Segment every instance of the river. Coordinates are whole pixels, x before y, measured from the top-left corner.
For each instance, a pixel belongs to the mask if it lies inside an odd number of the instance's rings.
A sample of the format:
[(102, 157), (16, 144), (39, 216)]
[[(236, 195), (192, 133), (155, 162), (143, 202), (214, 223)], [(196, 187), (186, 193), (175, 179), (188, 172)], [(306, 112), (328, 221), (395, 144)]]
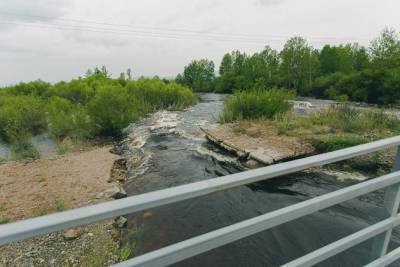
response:
[[(324, 194), (356, 183), (373, 175), (364, 175), (334, 171), (329, 168), (316, 168), (305, 171), (246, 186), (239, 187), (190, 200), (157, 208), (138, 214), (128, 215), (128, 227), (123, 231), (123, 241), (131, 246), (136, 256), (198, 235)], [(238, 172), (244, 170), (243, 166), (232, 156), (208, 143), (198, 127), (211, 123), (215, 123), (222, 106), (224, 95), (201, 94), (198, 104), (182, 112), (158, 112), (138, 123), (132, 125), (126, 129), (127, 138), (119, 145), (119, 151), (128, 159), (130, 181), (125, 186), (129, 195), (134, 195)], [(277, 266), (296, 258), (380, 220), (385, 216), (382, 206), (383, 193), (378, 191), (271, 229), (181, 262), (174, 266)], [(369, 261), (371, 242), (367, 241), (324, 262), (318, 266), (361, 266)], [(400, 245), (400, 234), (395, 230), (390, 247)]]

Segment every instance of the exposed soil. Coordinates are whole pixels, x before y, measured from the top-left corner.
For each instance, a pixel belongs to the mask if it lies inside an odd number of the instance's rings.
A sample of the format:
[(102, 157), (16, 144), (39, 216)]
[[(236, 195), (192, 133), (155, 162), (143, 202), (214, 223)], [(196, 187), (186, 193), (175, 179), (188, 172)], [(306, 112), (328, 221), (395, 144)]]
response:
[[(51, 159), (44, 159), (22, 162), (7, 162), (0, 165), (0, 215), (2, 223), (19, 220), (105, 201), (110, 200), (113, 190), (117, 185), (115, 180), (121, 176), (120, 170), (116, 176), (113, 168), (120, 167), (120, 157), (110, 152), (111, 146), (107, 146), (94, 149), (90, 151), (62, 156)], [(0, 247), (0, 266), (98, 266), (111, 264), (118, 261), (119, 244), (118, 235), (119, 231), (112, 226), (113, 220), (82, 227), (77, 229), (78, 234), (72, 238), (66, 238), (65, 232), (55, 233), (15, 243)]]
[(106, 191), (111, 186), (108, 182), (113, 164), (120, 157), (109, 152), (111, 147), (102, 147), (91, 151), (69, 155), (52, 159), (43, 159), (30, 162), (10, 162), (0, 165), (0, 200), (1, 214), (13, 220), (17, 220), (32, 217), (46, 211), (50, 212), (61, 208), (60, 205), (66, 208), (71, 208), (85, 205), (96, 199), (96, 195), (100, 192)]

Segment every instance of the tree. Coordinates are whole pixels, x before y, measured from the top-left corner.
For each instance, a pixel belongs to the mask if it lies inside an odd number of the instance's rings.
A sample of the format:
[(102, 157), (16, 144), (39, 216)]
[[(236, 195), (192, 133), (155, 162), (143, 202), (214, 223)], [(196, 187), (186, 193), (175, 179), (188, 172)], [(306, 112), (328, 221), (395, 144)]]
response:
[(360, 71), (369, 67), (370, 65), (370, 58), (367, 50), (365, 47), (361, 46), (356, 43), (352, 46), (353, 62), (353, 69), (357, 71)]
[(219, 69), (219, 73), (221, 76), (228, 72), (231, 72), (233, 69), (233, 60), (231, 54), (228, 53), (223, 56)]
[(371, 46), (370, 49), (372, 57), (372, 61), (375, 67), (381, 68), (385, 68), (400, 67), (400, 39), (399, 35), (395, 30), (391, 29), (385, 28), (382, 32), (380, 36), (371, 42)]
[(206, 59), (202, 59), (200, 60), (195, 60), (185, 67), (182, 77), (182, 82), (186, 85), (197, 91), (208, 91), (212, 89), (212, 83), (215, 76), (214, 69), (214, 62)]
[(309, 46), (305, 38), (299, 37), (293, 37), (286, 42), (283, 49), (280, 54), (281, 59), (280, 74), (282, 78), (283, 85), (284, 85), (288, 88), (298, 91), (302, 94), (306, 94), (311, 87), (312, 81), (317, 72), (316, 67), (318, 64), (317, 52), (310, 46)]

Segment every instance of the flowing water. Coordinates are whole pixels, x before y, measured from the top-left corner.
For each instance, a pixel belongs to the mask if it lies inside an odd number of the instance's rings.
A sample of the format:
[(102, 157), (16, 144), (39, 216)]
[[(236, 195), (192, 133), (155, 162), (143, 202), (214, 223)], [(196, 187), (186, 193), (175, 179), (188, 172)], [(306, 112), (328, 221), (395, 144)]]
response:
[[(128, 215), (128, 226), (123, 235), (124, 241), (128, 243), (138, 255), (235, 223), (351, 185), (369, 177), (356, 173), (348, 173), (321, 168), (304, 171), (263, 182), (239, 187), (190, 200), (157, 208), (138, 214)], [(200, 131), (200, 126), (215, 122), (221, 109), (224, 96), (212, 94), (202, 94), (198, 104), (183, 112), (160, 112), (126, 129), (127, 137), (118, 149), (128, 160), (130, 182), (125, 186), (128, 194), (133, 195), (230, 174), (244, 170), (243, 166), (232, 156), (208, 143)], [(175, 266), (277, 266), (363, 228), (381, 219), (385, 216), (382, 206), (383, 193), (379, 191), (344, 203), (299, 219), (210, 251), (179, 263)], [(365, 242), (322, 263), (321, 266), (361, 266), (369, 260), (371, 242)], [(399, 233), (395, 230), (391, 245), (400, 245)]]

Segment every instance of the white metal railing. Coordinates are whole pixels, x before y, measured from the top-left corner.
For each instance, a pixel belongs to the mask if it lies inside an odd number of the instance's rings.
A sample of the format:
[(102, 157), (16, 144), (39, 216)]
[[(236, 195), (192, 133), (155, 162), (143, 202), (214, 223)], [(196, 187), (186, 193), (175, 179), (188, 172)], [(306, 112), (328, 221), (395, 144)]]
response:
[[(369, 239), (374, 238), (373, 246), (371, 250), (371, 263), (367, 266), (385, 266), (400, 258), (400, 248), (387, 253), (387, 249), (392, 233), (392, 229), (400, 224), (400, 216), (398, 212), (400, 197), (400, 154), (399, 148), (392, 173), (326, 194), (259, 216), (183, 241), (120, 263), (114, 266), (166, 266), (243, 238), (271, 228), (368, 193), (385, 188), (385, 207), (389, 213), (388, 218), (332, 243), (284, 265), (285, 266), (311, 266)], [(204, 195), (238, 186), (256, 182), (303, 170), (312, 167), (324, 165), (400, 145), (400, 136), (390, 138), (366, 144), (257, 169), (166, 189), (90, 206), (6, 224), (0, 226), (0, 245), (33, 237), (126, 214), (140, 211)]]

